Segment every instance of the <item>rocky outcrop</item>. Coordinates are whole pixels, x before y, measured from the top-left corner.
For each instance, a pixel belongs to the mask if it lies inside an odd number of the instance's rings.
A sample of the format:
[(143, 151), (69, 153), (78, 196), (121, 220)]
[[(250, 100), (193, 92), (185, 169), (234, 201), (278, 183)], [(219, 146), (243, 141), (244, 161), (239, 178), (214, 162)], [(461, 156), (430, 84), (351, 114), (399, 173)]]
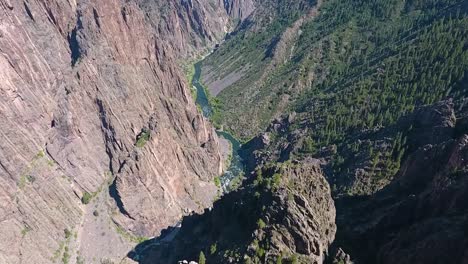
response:
[(334, 223), (335, 211), (328, 184), (322, 174), (316, 160), (308, 160), (297, 163), (280, 164), (276, 166), (264, 167), (256, 173), (255, 177), (245, 184), (245, 187), (224, 196), (216, 202), (211, 210), (206, 210), (204, 214), (187, 217), (183, 220), (181, 228), (171, 242), (165, 242), (163, 237), (153, 243), (153, 247), (147, 247), (141, 252), (138, 247), (132, 255), (143, 263), (175, 263), (179, 260), (197, 260), (200, 252), (204, 252), (208, 263), (259, 263), (267, 263), (281, 259), (285, 264), (294, 261), (301, 263), (323, 263), (337, 228)]
[(0, 243), (0, 263), (49, 263), (52, 258), (77, 257), (82, 237), (81, 224), (91, 208), (81, 203), (98, 196), (112, 180), (116, 203), (112, 221), (123, 229), (136, 235), (150, 237), (158, 234), (161, 229), (173, 224), (190, 211), (200, 211), (211, 204), (218, 191), (212, 179), (219, 174), (221, 166), (217, 137), (212, 128), (196, 109), (183, 75), (178, 67), (178, 60), (219, 41), (226, 30), (228, 19), (221, 2), (213, 4), (201, 1), (86, 1), (47, 0), (41, 1), (0, 0), (0, 132), (0, 232), (4, 238)]
[(297, 113), (293, 112), (293, 113), (274, 119), (268, 127), (265, 132), (261, 133), (244, 144), (241, 150), (241, 154), (246, 162), (247, 170), (254, 170), (256, 166), (265, 164), (269, 162), (277, 161), (282, 162), (289, 160), (292, 156), (291, 153), (295, 150), (297, 150), (297, 142), (300, 140), (304, 133), (303, 131), (297, 133), (290, 131), (290, 127), (296, 120)]
[(224, 1), (225, 8), (227, 12), (231, 17), (240, 21), (244, 20), (255, 10), (255, 6), (256, 0), (231, 0), (227, 1)]
[(427, 144), (438, 144), (448, 140), (458, 133), (463, 133), (463, 114), (456, 120), (453, 100), (445, 100), (432, 105), (417, 107), (415, 111), (402, 117), (391, 126), (355, 131), (349, 134), (346, 142), (340, 142), (340, 146), (332, 145), (318, 149), (311, 137), (313, 125), (307, 114), (299, 114), (293, 113), (273, 120), (266, 131), (243, 145), (243, 154), (246, 160), (251, 160), (248, 164), (252, 170), (257, 164), (265, 164), (269, 162), (281, 162), (306, 156), (313, 156), (322, 160), (328, 181), (335, 187), (334, 196), (370, 195), (380, 190), (389, 184), (400, 168), (402, 162), (410, 153)]
[(332, 259), (331, 263), (334, 264), (353, 264), (354, 262), (352, 261), (350, 256), (343, 251), (343, 249), (339, 248), (338, 248), (335, 253), (335, 255)]
[[(463, 201), (468, 197), (468, 139), (462, 121), (459, 125), (457, 120), (463, 120), (464, 113), (460, 113), (460, 118), (456, 119), (452, 101), (443, 101), (431, 106), (421, 107), (411, 114), (401, 119), (393, 128), (411, 127), (406, 133), (408, 137), (406, 154), (398, 171), (389, 184), (371, 196), (337, 199), (337, 224), (340, 230), (336, 243), (360, 263), (446, 263), (449, 258), (451, 263), (464, 263), (468, 262), (467, 240), (468, 208)], [(389, 135), (389, 128), (380, 132)]]
[(304, 154), (319, 157), (328, 179), (335, 188), (334, 193), (337, 205), (337, 224), (339, 232), (331, 250), (333, 255), (329, 260), (330, 263), (418, 263), (444, 263), (449, 259), (454, 263), (465, 263), (467, 259), (466, 244), (467, 209), (461, 201), (467, 198), (467, 142), (466, 109), (459, 106), (460, 111), (456, 113), (453, 100), (445, 100), (432, 105), (419, 107), (413, 112), (401, 118), (393, 125), (371, 130), (358, 131), (351, 135), (345, 144), (320, 149), (308, 154), (303, 151), (306, 144), (308, 124), (306, 116), (284, 117), (273, 121), (266, 132), (244, 145), (244, 152), (259, 165), (279, 161), (283, 158), (292, 159), (300, 159)]
[(468, 262), (467, 239), (468, 210), (465, 201), (468, 196), (468, 176), (467, 172), (468, 144), (468, 135), (463, 137), (436, 145), (428, 145), (420, 149), (410, 156), (404, 164), (393, 183), (370, 199), (363, 201), (338, 201), (338, 210), (342, 210), (337, 224), (343, 228), (341, 237), (351, 251), (351, 255), (360, 259), (360, 263), (446, 263), (447, 259), (452, 263), (464, 263)]

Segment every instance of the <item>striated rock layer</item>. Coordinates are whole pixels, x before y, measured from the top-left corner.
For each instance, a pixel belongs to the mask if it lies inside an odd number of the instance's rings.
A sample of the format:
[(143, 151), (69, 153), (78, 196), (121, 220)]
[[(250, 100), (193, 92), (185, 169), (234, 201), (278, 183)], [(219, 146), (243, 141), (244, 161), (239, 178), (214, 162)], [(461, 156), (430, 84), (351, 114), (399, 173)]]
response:
[(91, 208), (80, 201), (83, 196), (89, 196), (85, 204), (107, 189), (107, 185), (112, 184), (110, 190), (117, 204), (111, 220), (122, 228), (139, 236), (155, 236), (163, 228), (176, 223), (184, 213), (201, 210), (210, 205), (217, 192), (212, 179), (221, 173), (221, 164), (217, 138), (213, 129), (196, 109), (184, 78), (177, 65), (179, 59), (194, 55), (203, 47), (209, 47), (220, 40), (229, 26), (229, 19), (222, 2), (188, 1), (133, 1), (42, 0), (37, 1), (0, 0), (0, 232), (3, 238), (0, 242), (0, 263), (47, 263), (62, 257), (74, 257), (80, 247), (81, 225)]

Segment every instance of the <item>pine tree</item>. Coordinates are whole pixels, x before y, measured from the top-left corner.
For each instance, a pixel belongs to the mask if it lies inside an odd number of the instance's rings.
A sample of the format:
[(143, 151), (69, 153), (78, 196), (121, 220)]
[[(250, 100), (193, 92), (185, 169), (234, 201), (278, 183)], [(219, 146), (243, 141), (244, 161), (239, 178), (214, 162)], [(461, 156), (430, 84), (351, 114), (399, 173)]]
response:
[(198, 263), (201, 264), (206, 264), (206, 258), (203, 252), (204, 251), (200, 251)]

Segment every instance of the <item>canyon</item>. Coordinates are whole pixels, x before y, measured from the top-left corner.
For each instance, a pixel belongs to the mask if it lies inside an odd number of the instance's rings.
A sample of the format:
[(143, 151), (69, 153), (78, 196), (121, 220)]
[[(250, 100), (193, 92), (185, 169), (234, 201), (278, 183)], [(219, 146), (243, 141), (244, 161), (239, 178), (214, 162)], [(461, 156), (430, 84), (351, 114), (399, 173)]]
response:
[(334, 263), (468, 263), (468, 181), (468, 4), (462, 0), (408, 1), (298, 0), (99, 0), (0, 0), (0, 236), (0, 264), (33, 263), (93, 264), (172, 263)]

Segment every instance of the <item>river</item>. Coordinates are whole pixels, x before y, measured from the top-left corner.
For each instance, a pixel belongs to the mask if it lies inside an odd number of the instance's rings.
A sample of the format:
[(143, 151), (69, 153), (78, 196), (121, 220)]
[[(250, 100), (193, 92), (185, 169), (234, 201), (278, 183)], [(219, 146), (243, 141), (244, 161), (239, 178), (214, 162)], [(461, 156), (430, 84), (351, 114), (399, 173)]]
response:
[[(241, 146), (240, 142), (230, 134), (227, 131), (217, 130), (218, 136), (222, 137), (229, 141), (232, 147), (231, 160), (230, 166), (220, 178), (222, 188), (225, 192), (230, 190), (230, 184), (232, 180), (244, 174), (244, 167), (242, 159), (239, 153)], [(194, 66), (195, 70), (192, 81), (192, 85), (196, 88), (196, 95), (197, 93), (196, 103), (201, 109), (204, 116), (209, 119), (211, 118), (213, 111), (208, 98), (206, 91), (202, 85), (200, 81), (201, 75), (201, 62), (197, 62)]]

